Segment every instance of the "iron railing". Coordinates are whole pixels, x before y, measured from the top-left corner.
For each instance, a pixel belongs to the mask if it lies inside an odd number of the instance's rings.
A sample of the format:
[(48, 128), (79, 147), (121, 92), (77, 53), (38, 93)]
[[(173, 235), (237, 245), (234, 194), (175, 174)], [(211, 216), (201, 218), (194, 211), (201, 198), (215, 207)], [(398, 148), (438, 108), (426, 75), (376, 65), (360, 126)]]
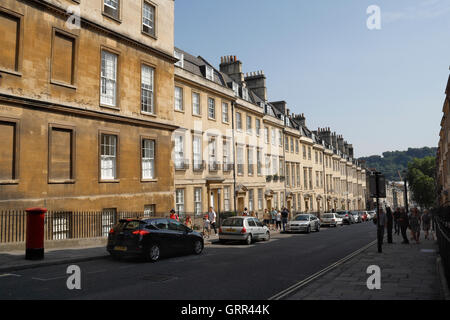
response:
[(433, 226), (436, 233), (437, 240), (439, 249), (439, 253), (441, 257), (444, 268), (444, 272), (446, 277), (449, 288), (450, 290), (450, 207), (440, 208), (441, 209), (434, 210), (433, 215)]
[[(107, 236), (110, 229), (121, 219), (136, 218), (140, 219), (145, 217), (144, 212), (117, 212), (114, 210), (106, 210), (102, 211), (82, 211), (78, 212), (58, 211), (50, 211), (45, 214), (44, 227), (44, 240), (57, 240), (86, 238), (103, 237)], [(0, 243), (26, 242), (26, 235), (27, 213), (24, 211), (13, 211), (0, 211)]]

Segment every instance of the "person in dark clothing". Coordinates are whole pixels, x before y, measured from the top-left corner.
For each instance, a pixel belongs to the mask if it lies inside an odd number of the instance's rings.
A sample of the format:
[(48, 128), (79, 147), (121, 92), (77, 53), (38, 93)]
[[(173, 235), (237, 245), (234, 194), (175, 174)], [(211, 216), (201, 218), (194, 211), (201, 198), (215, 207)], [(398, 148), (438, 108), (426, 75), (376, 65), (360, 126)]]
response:
[(392, 237), (393, 219), (393, 215), (392, 211), (390, 207), (387, 207), (386, 210), (386, 219), (387, 225), (386, 223), (387, 233), (387, 242), (389, 243), (393, 243)]
[(282, 213), (281, 211), (282, 221), (283, 232), (285, 232), (285, 227), (288, 221), (289, 212), (287, 208), (283, 208)]
[(393, 215), (394, 221), (394, 233), (398, 235), (400, 234), (400, 227), (398, 219), (399, 219), (400, 213), (400, 208), (397, 208)]
[(399, 215), (398, 222), (400, 227), (403, 240), (402, 244), (409, 244), (409, 241), (407, 237), (407, 229), (409, 225), (409, 219), (405, 209), (403, 208), (402, 208)]

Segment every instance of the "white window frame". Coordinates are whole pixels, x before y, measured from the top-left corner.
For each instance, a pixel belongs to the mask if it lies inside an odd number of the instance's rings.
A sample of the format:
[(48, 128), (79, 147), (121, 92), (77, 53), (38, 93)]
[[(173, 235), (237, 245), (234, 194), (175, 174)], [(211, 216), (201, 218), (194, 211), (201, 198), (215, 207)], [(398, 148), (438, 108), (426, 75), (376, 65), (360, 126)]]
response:
[(174, 149), (175, 157), (174, 156), (175, 161), (175, 165), (177, 169), (183, 169), (184, 167), (184, 159), (185, 161), (184, 154), (184, 135), (182, 134), (175, 134), (174, 138), (175, 140), (175, 145)]
[(194, 190), (194, 215), (197, 216), (202, 215), (202, 188), (200, 187), (195, 187)]
[(206, 73), (205, 75), (208, 80), (214, 81), (214, 69), (211, 67), (207, 65), (206, 66), (205, 73)]
[(197, 135), (194, 135), (192, 139), (193, 149), (193, 169), (195, 170), (199, 170), (202, 166), (203, 159), (202, 158), (202, 137)]
[(200, 93), (194, 92), (192, 92), (192, 111), (193, 115), (197, 115), (200, 116), (201, 114), (200, 97)]
[(141, 67), (141, 111), (144, 112), (154, 114), (154, 68), (144, 64)]
[(101, 53), (102, 58), (101, 61), (101, 74), (100, 97), (100, 104), (108, 106), (116, 107), (117, 103), (117, 75), (118, 55), (114, 53), (110, 52), (106, 50), (102, 50)]
[(222, 122), (227, 123), (229, 123), (229, 112), (228, 103), (224, 102), (222, 102)]
[(117, 143), (118, 139), (117, 135), (109, 134), (101, 134), (100, 157), (100, 165), (101, 177), (100, 175), (101, 180), (116, 180), (117, 176)]
[(175, 106), (174, 106), (176, 111), (184, 111), (183, 100), (184, 93), (183, 92), (183, 88), (178, 86), (175, 86), (175, 95), (174, 93)]
[(155, 177), (155, 140), (149, 139), (142, 139), (142, 179), (154, 179)]
[[(208, 97), (208, 118), (211, 119), (216, 119), (215, 104), (215, 100), (216, 99)], [(212, 111), (213, 115), (211, 117), (211, 113)]]
[[(142, 18), (142, 22), (143, 26), (145, 26), (150, 29), (150, 32), (144, 32), (154, 36), (156, 35), (155, 28), (155, 21), (156, 7), (151, 4), (145, 1), (144, 1), (143, 5)], [(152, 10), (145, 10), (149, 8)], [(147, 16), (146, 12), (147, 13), (149, 14)]]
[(185, 189), (176, 189), (175, 200), (175, 209), (179, 216), (183, 216), (184, 215), (185, 201)]

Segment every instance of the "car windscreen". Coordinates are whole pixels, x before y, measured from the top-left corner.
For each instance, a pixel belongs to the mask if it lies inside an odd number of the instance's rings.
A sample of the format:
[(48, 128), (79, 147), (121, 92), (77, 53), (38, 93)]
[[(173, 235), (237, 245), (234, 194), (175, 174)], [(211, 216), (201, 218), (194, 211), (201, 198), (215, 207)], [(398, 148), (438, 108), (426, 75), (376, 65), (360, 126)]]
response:
[(308, 216), (300, 215), (294, 218), (296, 219), (293, 220), (298, 221), (309, 221), (309, 217)]
[(244, 226), (243, 225), (243, 219), (233, 218), (229, 218), (223, 221), (222, 226), (240, 227)]

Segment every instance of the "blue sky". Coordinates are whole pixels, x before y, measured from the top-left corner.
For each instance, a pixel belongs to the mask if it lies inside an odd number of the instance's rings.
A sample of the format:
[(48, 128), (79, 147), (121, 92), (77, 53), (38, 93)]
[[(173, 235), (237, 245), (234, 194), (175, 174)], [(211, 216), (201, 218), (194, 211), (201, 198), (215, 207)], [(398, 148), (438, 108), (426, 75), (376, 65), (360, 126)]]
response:
[[(305, 114), (308, 127), (314, 130), (320, 127), (330, 127), (354, 145), (356, 157), (380, 154), (384, 151), (405, 150), (409, 147), (437, 146), (446, 84), (449, 75), (450, 57), (450, 0), (309, 0), (280, 0), (276, 1), (260, 0), (175, 0), (175, 45), (195, 55), (200, 55), (218, 67), (222, 55), (236, 55), (243, 63), (243, 72), (265, 70), (269, 101), (285, 100), (292, 112)], [(366, 12), (369, 5), (378, 5), (381, 10), (381, 30), (369, 30), (365, 24), (369, 16)]]

